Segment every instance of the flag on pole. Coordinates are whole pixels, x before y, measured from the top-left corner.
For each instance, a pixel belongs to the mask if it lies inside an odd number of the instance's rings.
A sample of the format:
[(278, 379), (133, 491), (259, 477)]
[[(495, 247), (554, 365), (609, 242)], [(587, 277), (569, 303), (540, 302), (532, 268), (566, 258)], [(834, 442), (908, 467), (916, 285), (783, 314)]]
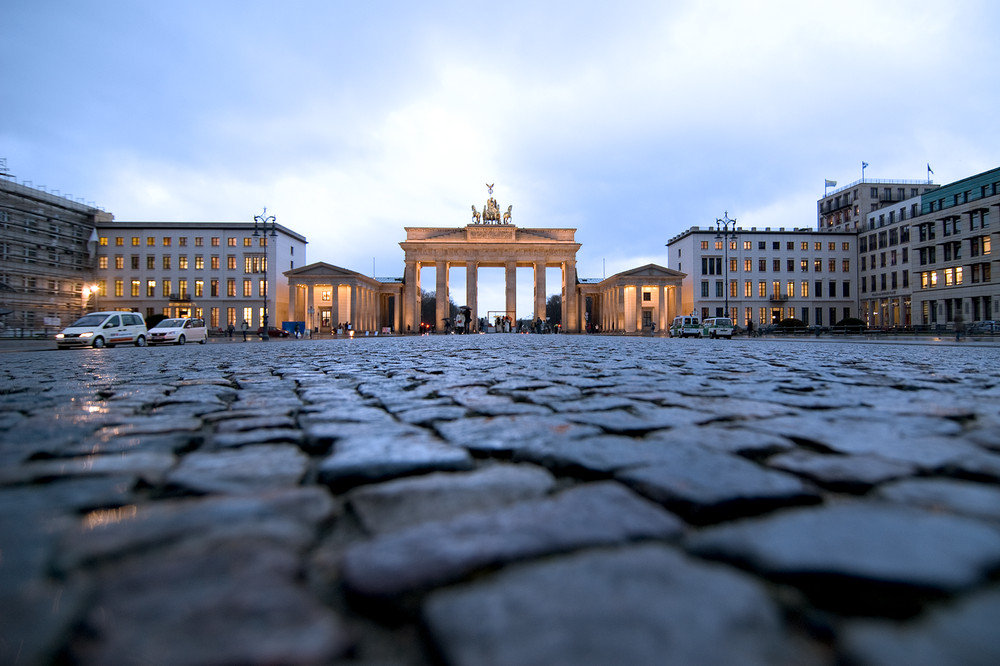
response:
[(865, 169), (869, 166), (867, 162), (862, 162), (862, 168)]
[(825, 187), (829, 188), (830, 187), (834, 187), (837, 185), (837, 181), (833, 180), (825, 179)]
[(927, 166), (927, 170), (929, 174), (933, 175), (934, 173), (929, 164), (928, 162)]

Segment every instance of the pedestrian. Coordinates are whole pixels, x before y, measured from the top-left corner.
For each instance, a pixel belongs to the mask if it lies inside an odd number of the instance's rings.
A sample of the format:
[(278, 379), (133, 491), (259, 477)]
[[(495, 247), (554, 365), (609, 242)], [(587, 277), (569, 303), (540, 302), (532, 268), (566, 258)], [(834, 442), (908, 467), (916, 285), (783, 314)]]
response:
[(964, 324), (962, 315), (960, 313), (956, 313), (954, 320), (955, 340), (960, 342), (964, 329)]
[(247, 333), (249, 329), (249, 325), (247, 321), (243, 320), (241, 327), (242, 334), (244, 343), (247, 341)]
[(227, 328), (227, 337), (232, 340), (234, 332), (234, 327), (232, 323), (230, 323)]

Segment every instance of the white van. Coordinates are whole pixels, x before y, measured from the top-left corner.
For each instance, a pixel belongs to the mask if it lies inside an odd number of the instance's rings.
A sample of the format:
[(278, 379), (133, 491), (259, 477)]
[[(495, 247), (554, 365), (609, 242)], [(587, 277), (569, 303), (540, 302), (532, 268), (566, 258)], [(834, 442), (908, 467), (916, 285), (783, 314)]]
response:
[(701, 336), (713, 339), (718, 338), (732, 338), (734, 328), (731, 318), (725, 317), (713, 317), (704, 319)]
[(78, 347), (112, 347), (116, 344), (130, 343), (140, 347), (145, 346), (147, 341), (147, 329), (142, 314), (131, 312), (108, 311), (90, 313), (82, 317), (54, 337), (59, 349)]
[(679, 316), (674, 318), (669, 331), (670, 337), (701, 337), (702, 330), (697, 316)]

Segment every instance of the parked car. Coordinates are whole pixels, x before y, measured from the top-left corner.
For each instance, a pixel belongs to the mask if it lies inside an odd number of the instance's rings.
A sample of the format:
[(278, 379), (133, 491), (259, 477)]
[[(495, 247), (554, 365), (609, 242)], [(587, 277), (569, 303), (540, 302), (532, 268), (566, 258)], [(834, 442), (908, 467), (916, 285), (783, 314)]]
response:
[(204, 345), (208, 340), (208, 332), (204, 320), (200, 318), (170, 318), (161, 321), (149, 330), (149, 344), (172, 344), (183, 345), (187, 342), (198, 342)]
[(670, 337), (701, 337), (702, 331), (698, 316), (678, 316), (673, 319), (669, 332)]
[(118, 344), (129, 343), (141, 347), (147, 344), (147, 328), (142, 315), (138, 313), (114, 311), (104, 311), (86, 314), (55, 336), (57, 347), (63, 349), (78, 347), (91, 347), (95, 348), (112, 347)]
[(973, 322), (969, 327), (967, 332), (971, 334), (991, 334), (989, 335), (1000, 333), (1000, 322), (992, 320), (991, 320)]
[[(269, 337), (281, 337), (285, 338), (290, 336), (289, 332), (285, 330), (272, 327), (268, 327), (267, 331)], [(258, 336), (263, 336), (264, 330), (261, 326), (257, 331)]]
[(732, 339), (734, 330), (732, 319), (727, 317), (712, 317), (704, 319), (703, 323), (701, 335), (712, 339), (719, 338), (723, 338)]

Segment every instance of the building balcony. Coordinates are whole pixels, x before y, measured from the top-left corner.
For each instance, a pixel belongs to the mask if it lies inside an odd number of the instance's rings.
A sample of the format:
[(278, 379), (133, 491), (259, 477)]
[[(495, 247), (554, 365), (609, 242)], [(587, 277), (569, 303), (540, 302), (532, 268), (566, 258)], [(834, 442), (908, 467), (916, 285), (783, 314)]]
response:
[(769, 300), (773, 303), (781, 303), (786, 301), (790, 298), (786, 295), (778, 294), (772, 294)]

